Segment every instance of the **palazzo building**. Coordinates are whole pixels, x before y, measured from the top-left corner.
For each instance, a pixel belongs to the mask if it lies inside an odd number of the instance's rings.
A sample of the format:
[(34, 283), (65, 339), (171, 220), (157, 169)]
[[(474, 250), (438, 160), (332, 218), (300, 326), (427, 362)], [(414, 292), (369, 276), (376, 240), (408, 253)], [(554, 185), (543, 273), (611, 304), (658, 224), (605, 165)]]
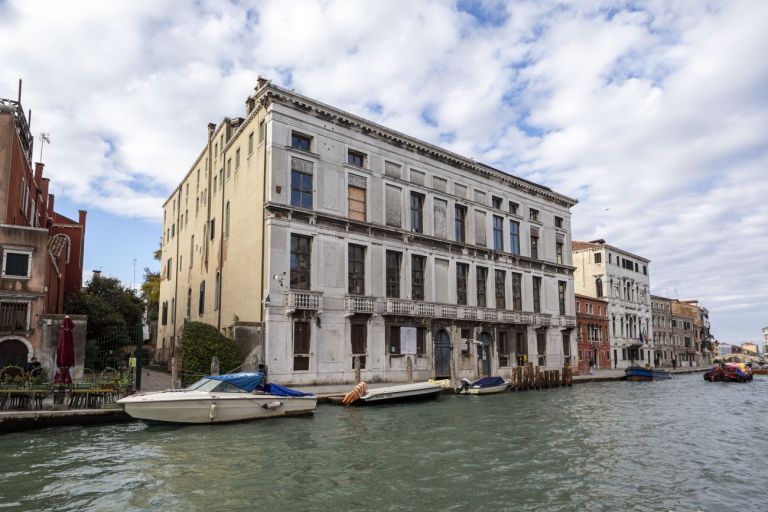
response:
[(165, 203), (157, 358), (165, 361), (177, 352), (184, 322), (199, 321), (213, 325), (236, 340), (251, 367), (263, 363), (275, 380), (293, 384), (349, 383), (354, 380), (356, 364), (366, 382), (420, 380), (432, 377), (471, 378), (489, 374), (510, 376), (514, 367), (529, 361), (544, 368), (560, 368), (576, 354), (576, 322), (571, 252), (570, 209), (577, 201), (538, 185), (259, 79), (254, 94), (246, 99), (244, 117), (229, 118), (208, 127), (207, 140), (181, 182)]
[(573, 263), (575, 267), (575, 290), (577, 294), (598, 298), (604, 298), (608, 303), (608, 322), (611, 351), (612, 368), (625, 368), (633, 363), (648, 364), (653, 365), (655, 360), (653, 330), (651, 319), (651, 300), (649, 276), (649, 260), (607, 244), (603, 238), (588, 242), (573, 241)]

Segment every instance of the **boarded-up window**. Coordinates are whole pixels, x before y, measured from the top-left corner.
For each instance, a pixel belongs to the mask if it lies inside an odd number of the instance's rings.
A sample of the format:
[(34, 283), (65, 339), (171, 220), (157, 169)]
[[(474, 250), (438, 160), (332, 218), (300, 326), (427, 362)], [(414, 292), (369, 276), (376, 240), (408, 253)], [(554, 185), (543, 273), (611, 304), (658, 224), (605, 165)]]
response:
[(447, 239), (447, 201), (435, 198), (433, 201), (434, 209), (434, 236)]
[(402, 223), (401, 218), (401, 189), (387, 184), (385, 191), (385, 215), (386, 225), (396, 227), (401, 227)]
[(418, 185), (423, 186), (425, 182), (425, 175), (423, 172), (411, 169), (410, 174), (410, 179), (411, 183)]
[(447, 182), (445, 179), (437, 177), (433, 177), (433, 188), (438, 191), (445, 192), (447, 191)]
[(356, 322), (351, 324), (351, 337), (352, 361), (352, 368), (355, 369), (355, 359), (359, 357), (360, 363), (360, 368), (363, 369), (366, 367), (367, 339), (367, 327), (366, 323), (358, 323)]
[(477, 210), (475, 212), (475, 244), (479, 246), (487, 246), (486, 233), (486, 213), (481, 211)]
[(364, 221), (366, 220), (366, 180), (363, 178), (349, 176), (348, 195), (348, 217), (353, 220)]
[[(440, 259), (435, 259), (435, 283), (449, 283), (449, 264), (448, 260)], [(440, 285), (434, 287), (435, 291), (436, 301), (442, 303), (449, 303), (449, 286)]]
[(294, 330), (293, 351), (294, 355), (293, 370), (296, 371), (309, 370), (310, 335), (310, 324), (306, 321), (296, 321), (294, 324)]
[(391, 162), (385, 161), (385, 174), (386, 176), (400, 179), (402, 176), (401, 169), (401, 165)]

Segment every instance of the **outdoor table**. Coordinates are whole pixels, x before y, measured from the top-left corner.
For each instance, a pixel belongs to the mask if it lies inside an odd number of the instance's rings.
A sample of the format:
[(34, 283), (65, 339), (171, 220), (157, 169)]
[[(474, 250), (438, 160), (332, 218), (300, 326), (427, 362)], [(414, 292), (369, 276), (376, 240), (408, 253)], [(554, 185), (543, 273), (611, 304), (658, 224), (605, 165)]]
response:
[(116, 390), (112, 388), (86, 388), (82, 389), (74, 389), (70, 390), (69, 408), (85, 408), (98, 407), (103, 404), (113, 402), (116, 395)]
[(24, 410), (29, 409), (31, 404), (33, 409), (42, 409), (44, 397), (48, 394), (48, 390), (32, 389), (2, 389), (0, 392), (0, 410), (11, 409), (17, 409)]

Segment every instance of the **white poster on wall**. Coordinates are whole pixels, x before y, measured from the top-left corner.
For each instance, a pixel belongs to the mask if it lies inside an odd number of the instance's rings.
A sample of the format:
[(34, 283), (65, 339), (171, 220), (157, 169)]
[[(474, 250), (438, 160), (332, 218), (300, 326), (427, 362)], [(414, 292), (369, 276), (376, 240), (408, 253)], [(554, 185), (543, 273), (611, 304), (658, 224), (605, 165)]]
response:
[(401, 354), (416, 354), (417, 350), (417, 329), (414, 327), (400, 327), (400, 344)]

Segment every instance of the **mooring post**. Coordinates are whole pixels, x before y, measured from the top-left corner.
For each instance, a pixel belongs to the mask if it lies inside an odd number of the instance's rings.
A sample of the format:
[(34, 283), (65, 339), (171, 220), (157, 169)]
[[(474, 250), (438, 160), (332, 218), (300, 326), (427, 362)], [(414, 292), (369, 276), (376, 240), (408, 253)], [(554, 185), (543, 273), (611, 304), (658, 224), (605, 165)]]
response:
[(219, 364), (219, 360), (217, 356), (213, 356), (211, 360), (211, 375), (216, 376), (220, 374)]

